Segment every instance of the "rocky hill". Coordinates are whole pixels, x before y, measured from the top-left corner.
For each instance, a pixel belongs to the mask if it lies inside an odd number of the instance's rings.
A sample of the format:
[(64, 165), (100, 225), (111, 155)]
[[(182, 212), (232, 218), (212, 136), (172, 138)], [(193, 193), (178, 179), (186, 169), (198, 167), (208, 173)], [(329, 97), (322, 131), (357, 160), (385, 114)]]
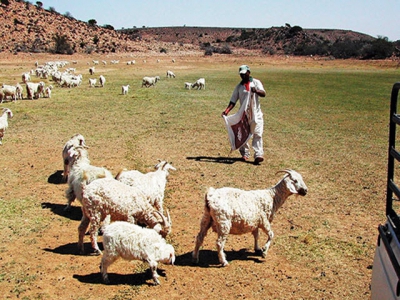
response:
[(367, 44), (373, 43), (376, 39), (368, 35), (347, 30), (304, 29), (299, 26), (291, 26), (285, 23), (285, 26), (262, 29), (258, 28), (233, 28), (187, 27), (137, 28), (115, 30), (110, 26), (99, 26), (75, 19), (71, 16), (61, 14), (53, 10), (47, 10), (39, 6), (40, 2), (35, 5), (27, 1), (7, 0), (1, 0), (0, 11), (2, 18), (0, 25), (0, 35), (2, 39), (0, 46), (0, 52), (47, 52), (68, 54), (77, 53), (128, 53), (137, 52), (146, 54), (163, 52), (176, 53), (203, 53), (211, 55), (215, 53), (222, 53), (227, 54), (246, 51), (257, 52), (263, 54), (332, 55), (336, 57), (357, 56), (357, 52)]

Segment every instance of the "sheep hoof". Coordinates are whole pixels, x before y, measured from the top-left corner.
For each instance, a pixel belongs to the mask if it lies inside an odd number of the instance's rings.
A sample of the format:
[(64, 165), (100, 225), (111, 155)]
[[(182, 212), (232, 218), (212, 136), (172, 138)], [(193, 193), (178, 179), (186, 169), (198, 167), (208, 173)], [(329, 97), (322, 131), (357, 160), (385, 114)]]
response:
[(95, 249), (94, 251), (89, 254), (92, 256), (98, 256), (102, 254), (102, 251), (98, 249)]
[(222, 261), (221, 267), (225, 267), (229, 265), (230, 264), (226, 261), (224, 261), (223, 263)]

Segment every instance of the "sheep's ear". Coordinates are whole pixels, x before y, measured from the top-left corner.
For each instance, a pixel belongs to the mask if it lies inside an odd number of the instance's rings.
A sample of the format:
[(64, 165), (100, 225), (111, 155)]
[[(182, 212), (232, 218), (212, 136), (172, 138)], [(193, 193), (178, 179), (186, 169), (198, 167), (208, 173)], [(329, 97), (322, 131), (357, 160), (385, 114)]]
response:
[(298, 192), (292, 180), (289, 180), (288, 184), (287, 186), (290, 192), (294, 194), (298, 194)]

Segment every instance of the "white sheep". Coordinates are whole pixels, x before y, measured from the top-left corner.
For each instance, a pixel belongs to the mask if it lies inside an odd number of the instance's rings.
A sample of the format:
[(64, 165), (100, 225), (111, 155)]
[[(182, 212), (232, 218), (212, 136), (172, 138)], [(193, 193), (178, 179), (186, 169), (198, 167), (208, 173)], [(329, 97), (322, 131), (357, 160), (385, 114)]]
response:
[(82, 181), (82, 189), (83, 193), (82, 202), (82, 209), (83, 215), (78, 230), (79, 234), (78, 243), (78, 249), (82, 255), (84, 251), (83, 239), (86, 231), (90, 224), (89, 232), (91, 241), (92, 248), (95, 254), (101, 254), (97, 241), (98, 231), (102, 222), (109, 216), (111, 221), (127, 221), (131, 223), (143, 224), (153, 229), (164, 237), (171, 232), (171, 220), (168, 212), (166, 217), (150, 205), (145, 196), (140, 190), (127, 185), (112, 178), (104, 178), (95, 180), (86, 185), (85, 175)]
[(12, 118), (13, 116), (13, 114), (11, 110), (7, 108), (3, 108), (2, 113), (0, 117), (0, 144), (1, 146), (2, 142), (5, 132), (8, 127), (8, 118)]
[(122, 94), (125, 95), (127, 94), (129, 89), (130, 85), (123, 85), (122, 88)]
[(94, 65), (98, 65), (99, 63), (99, 61), (97, 60), (92, 60), (92, 61)]
[(22, 86), (18, 83), (16, 84), (17, 94), (17, 98), (18, 100), (22, 100), (23, 98), (23, 90)]
[(193, 84), (189, 82), (185, 82), (184, 85), (185, 89), (189, 89), (190, 90), (192, 85)]
[(191, 85), (192, 88), (196, 88), (196, 86), (198, 90), (203, 89), (205, 89), (205, 78), (201, 78), (199, 79)]
[(144, 86), (146, 87), (155, 86), (155, 85), (160, 79), (159, 75), (154, 77), (143, 77), (142, 83), (142, 87)]
[(51, 98), (51, 95), (53, 87), (54, 86), (50, 85), (46, 87), (44, 93), (45, 93), (45, 97), (50, 98)]
[(109, 283), (108, 275), (107, 273), (108, 267), (120, 257), (128, 261), (135, 260), (140, 260), (149, 263), (150, 268), (155, 285), (159, 285), (160, 283), (157, 272), (157, 263), (160, 262), (166, 264), (174, 264), (175, 258), (175, 252), (173, 246), (169, 244), (153, 229), (145, 228), (128, 222), (118, 221), (103, 227), (103, 246), (104, 250), (100, 266), (102, 278), (105, 283)]
[(29, 72), (27, 73), (23, 73), (22, 76), (22, 82), (26, 84), (27, 82), (31, 80), (31, 78)]
[(72, 202), (76, 199), (80, 202), (82, 202), (82, 186), (88, 184), (97, 179), (102, 178), (114, 178), (110, 171), (103, 167), (99, 167), (91, 165), (88, 157), (88, 153), (85, 147), (73, 147), (68, 150), (69, 160), (68, 185), (65, 195), (67, 199), (67, 205), (64, 210), (68, 211), (70, 209)]
[(149, 202), (154, 208), (163, 213), (163, 203), (167, 179), (170, 170), (177, 171), (171, 164), (166, 161), (160, 161), (155, 167), (156, 171), (150, 172), (144, 174), (136, 170), (123, 170), (118, 173), (115, 178), (123, 183), (136, 188), (140, 190), (146, 197)]
[(106, 80), (104, 76), (102, 75), (100, 75), (99, 78), (99, 82), (101, 87), (104, 87)]
[(166, 73), (166, 77), (169, 78), (175, 78), (176, 77), (174, 73), (172, 71), (168, 70)]
[(199, 260), (199, 250), (210, 226), (218, 234), (217, 244), (217, 248), (219, 260), (223, 267), (228, 265), (224, 251), (224, 246), (229, 233), (238, 235), (251, 232), (254, 237), (254, 250), (257, 252), (261, 250), (258, 244), (259, 233), (258, 228), (262, 229), (269, 238), (262, 251), (262, 256), (265, 257), (272, 241), (274, 235), (271, 229), (271, 223), (277, 211), (283, 204), (288, 197), (293, 194), (298, 194), (304, 197), (307, 193), (307, 188), (300, 174), (292, 170), (284, 170), (285, 175), (276, 185), (265, 190), (259, 190), (245, 191), (240, 189), (227, 187), (216, 189), (210, 187), (205, 196), (205, 202), (204, 213), (201, 221), (200, 230), (197, 236), (194, 250), (192, 254), (193, 259), (197, 264)]
[(70, 165), (72, 161), (72, 159), (69, 154), (68, 152), (71, 148), (76, 147), (90, 148), (86, 145), (84, 136), (82, 134), (76, 133), (78, 134), (73, 135), (64, 145), (62, 152), (63, 166), (63, 182), (66, 182), (68, 177)]
[(32, 82), (27, 82), (26, 85), (27, 94), (27, 98), (32, 100), (33, 99), (35, 98), (36, 99), (40, 98), (40, 96), (43, 92), (45, 87), (45, 83), (43, 82), (36, 83)]
[(1, 89), (4, 96), (0, 103), (2, 103), (5, 98), (7, 97), (11, 97), (11, 98), (15, 103), (20, 92), (19, 93), (17, 86), (3, 84)]
[(95, 87), (97, 80), (96, 78), (89, 78), (89, 86), (91, 87)]

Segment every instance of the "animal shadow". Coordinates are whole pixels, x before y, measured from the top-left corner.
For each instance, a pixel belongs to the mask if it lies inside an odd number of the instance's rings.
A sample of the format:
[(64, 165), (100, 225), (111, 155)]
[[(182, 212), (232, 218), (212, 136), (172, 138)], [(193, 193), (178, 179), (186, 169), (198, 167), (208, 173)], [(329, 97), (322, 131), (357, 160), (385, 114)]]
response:
[(65, 217), (75, 221), (80, 221), (82, 218), (82, 212), (81, 207), (75, 206), (71, 206), (69, 210), (65, 212), (64, 208), (67, 206), (65, 205), (51, 203), (45, 202), (41, 204), (42, 209), (49, 209), (54, 213), (57, 215)]
[[(199, 156), (195, 157), (188, 157), (185, 159), (192, 160), (203, 162), (219, 163), (224, 164), (233, 164), (236, 162), (244, 162), (241, 158), (235, 157), (218, 157), (202, 156)], [(250, 163), (248, 161), (244, 163)]]
[[(69, 244), (62, 245), (53, 249), (49, 248), (45, 248), (44, 251), (62, 255), (82, 255), (79, 253), (78, 244), (76, 243), (67, 243)], [(97, 256), (99, 255), (94, 253), (92, 248), (91, 247), (91, 243), (87, 242), (89, 243), (84, 243), (85, 254), (82, 256)], [(99, 248), (99, 249), (103, 251), (104, 250), (101, 242), (98, 242)]]
[[(106, 285), (125, 285), (138, 286), (146, 284), (150, 286), (154, 285), (154, 283), (150, 269), (145, 270), (147, 271), (136, 273), (134, 269), (132, 274), (125, 274), (107, 273), (110, 283)], [(103, 283), (100, 271), (97, 273), (93, 273), (85, 275), (73, 275), (73, 278), (77, 279), (79, 282), (93, 284), (105, 284)], [(162, 277), (166, 277), (165, 270), (157, 268), (157, 273)]]
[(55, 184), (62, 184), (66, 182), (63, 182), (63, 175), (62, 177), (63, 171), (61, 170), (57, 170), (55, 173), (51, 174), (48, 178), (48, 183)]
[[(178, 256), (176, 259), (175, 265), (189, 265), (194, 266), (192, 265), (198, 266), (203, 268), (216, 267), (221, 267), (218, 257), (217, 251), (207, 250), (200, 250), (199, 255), (199, 263), (192, 262), (192, 253), (190, 252), (180, 256), (178, 261)], [(248, 249), (244, 248), (237, 251), (223, 251), (226, 255), (228, 262), (234, 261), (236, 260), (247, 261), (251, 260), (256, 263), (261, 263), (264, 261), (260, 259), (262, 253), (258, 253), (250, 252)]]

